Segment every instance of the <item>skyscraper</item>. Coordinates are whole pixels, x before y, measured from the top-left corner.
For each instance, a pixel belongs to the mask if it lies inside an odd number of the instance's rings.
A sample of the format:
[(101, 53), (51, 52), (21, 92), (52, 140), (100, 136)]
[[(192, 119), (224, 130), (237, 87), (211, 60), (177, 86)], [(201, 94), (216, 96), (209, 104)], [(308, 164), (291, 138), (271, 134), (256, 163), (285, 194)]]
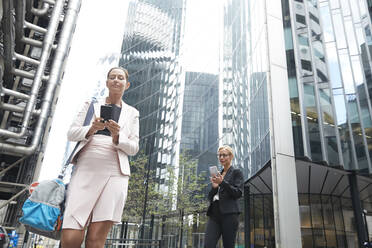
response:
[[(218, 131), (219, 89), (219, 79), (217, 75), (197, 72), (186, 72), (185, 81), (185, 87), (183, 97), (182, 125), (181, 142), (180, 148), (182, 152), (188, 153), (198, 161), (198, 173), (202, 171), (209, 173), (208, 166), (217, 164), (216, 152), (219, 144)], [(206, 183), (209, 183), (209, 177), (205, 176)]]
[[(139, 110), (140, 114), (140, 148), (148, 159), (147, 168), (148, 172), (145, 179), (145, 184), (151, 180), (156, 182), (157, 191), (165, 194), (174, 194), (175, 188), (170, 188), (166, 182), (170, 179), (169, 170), (177, 176), (180, 147), (182, 105), (184, 80), (180, 63), (180, 48), (184, 30), (184, 0), (164, 0), (160, 1), (150, 0), (136, 0), (130, 1), (123, 40), (119, 65), (129, 70), (129, 79), (131, 86), (124, 94), (125, 101)], [(154, 226), (154, 219), (150, 220), (151, 215), (144, 210), (143, 219), (152, 223), (150, 228), (144, 230), (140, 236), (150, 238), (154, 235), (164, 235), (161, 224)], [(162, 204), (172, 213), (177, 205), (177, 201), (173, 199)], [(166, 242), (172, 244), (178, 241), (173, 237), (169, 237)], [(156, 216), (155, 220), (156, 224), (162, 221), (162, 216)], [(144, 204), (145, 210), (148, 203), (146, 194)], [(170, 230), (169, 235), (173, 235), (178, 229)]]
[(244, 171), (245, 177), (250, 173), (250, 169), (248, 165), (249, 143), (248, 126), (248, 104), (249, 100), (248, 95), (247, 60), (247, 36), (246, 1), (233, 0), (225, 1), (223, 12), (223, 39), (221, 43), (220, 74), (222, 91), (221, 96), (222, 109), (221, 124), (222, 132), (220, 133), (221, 139), (220, 144), (230, 145), (234, 149), (235, 155), (233, 163)]
[(142, 0), (140, 1), (132, 1), (129, 6), (129, 10), (122, 48), (122, 57), (119, 64), (128, 69), (131, 88), (127, 90), (124, 97), (129, 104), (137, 108), (140, 113), (140, 146), (149, 157), (149, 162), (152, 172), (156, 173), (155, 178), (164, 179), (167, 165), (176, 163), (179, 149), (180, 125), (176, 125), (180, 118), (181, 86), (181, 68), (179, 62), (179, 56), (183, 27), (183, 0), (171, 1), (160, 1)]
[[(292, 247), (359, 247), (370, 238), (367, 227), (372, 221), (372, 208), (370, 196), (372, 192), (370, 175), (371, 171), (371, 104), (370, 87), (372, 83), (371, 72), (371, 61), (369, 42), (371, 35), (371, 15), (367, 1), (331, 0), (308, 1), (288, 0), (272, 2), (250, 0), (248, 4), (248, 40), (250, 45), (248, 59), (249, 63), (248, 70), (250, 101), (248, 109), (250, 113), (250, 137), (258, 137), (257, 142), (263, 144), (264, 149), (257, 154), (253, 151), (255, 144), (251, 142), (250, 164), (251, 172), (245, 187), (246, 213), (246, 245)], [(269, 140), (265, 141), (260, 128), (268, 131)], [(260, 105), (255, 104), (254, 98), (263, 100)]]

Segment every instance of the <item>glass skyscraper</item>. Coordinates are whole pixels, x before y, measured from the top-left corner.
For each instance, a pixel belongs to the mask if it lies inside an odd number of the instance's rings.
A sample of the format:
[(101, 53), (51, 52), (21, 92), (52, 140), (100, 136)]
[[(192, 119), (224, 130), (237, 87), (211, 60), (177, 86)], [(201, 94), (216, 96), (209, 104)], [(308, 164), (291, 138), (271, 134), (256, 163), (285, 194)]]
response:
[[(148, 159), (146, 166), (148, 170), (147, 178), (144, 178), (145, 182), (155, 182), (155, 190), (165, 196), (177, 194), (177, 186), (170, 187), (168, 181), (177, 179), (180, 175), (179, 163), (184, 85), (185, 76), (180, 63), (180, 48), (184, 30), (185, 1), (181, 0), (165, 0), (159, 1), (149, 0), (130, 1), (123, 40), (119, 65), (129, 70), (129, 80), (132, 86), (125, 92), (124, 100), (139, 110), (140, 114), (140, 148)], [(174, 247), (179, 243), (180, 231), (174, 224), (180, 219), (177, 215), (177, 201), (176, 197), (162, 203), (167, 211), (167, 216), (155, 216), (144, 210), (145, 233), (136, 237), (160, 239), (164, 239), (164, 246)], [(144, 209), (149, 204), (145, 200)]]
[(220, 72), (222, 92), (221, 94), (222, 110), (222, 126), (221, 140), (220, 144), (226, 144), (231, 146), (234, 150), (235, 154), (233, 163), (244, 171), (246, 176), (250, 173), (250, 169), (248, 165), (249, 158), (248, 115), (247, 111), (249, 98), (248, 97), (247, 58), (247, 42), (246, 33), (247, 35), (246, 10), (246, 1), (232, 0), (224, 2), (223, 11), (223, 38), (221, 44), (221, 51)]
[[(249, 164), (251, 173), (245, 185), (245, 244), (258, 247), (359, 247), (372, 236), (370, 226), (372, 222), (371, 185), (371, 99), (371, 24), (370, 1), (360, 0), (285, 0), (273, 2), (250, 0), (248, 4), (247, 38), (249, 45), (248, 53), (249, 103), (249, 133), (251, 144)], [(257, 145), (263, 148), (256, 155)]]
[(131, 1), (129, 6), (128, 15), (122, 48), (122, 57), (118, 65), (128, 69), (131, 88), (126, 91), (124, 97), (129, 104), (137, 108), (140, 113), (140, 146), (149, 157), (149, 163), (152, 171), (159, 180), (164, 179), (166, 172), (166, 165), (176, 164), (179, 147), (180, 127), (179, 123), (181, 111), (181, 84), (182, 76), (179, 61), (180, 45), (183, 28), (183, 12), (184, 4), (182, 0), (172, 1), (157, 1), (145, 0), (143, 1)]
[[(185, 152), (189, 154), (198, 161), (198, 174), (204, 171), (206, 176), (209, 172), (208, 166), (219, 164), (216, 156), (216, 152), (219, 144), (218, 133), (218, 112), (219, 108), (218, 104), (219, 94), (219, 79), (217, 75), (197, 72), (186, 72), (185, 79), (185, 87), (183, 97), (182, 128), (181, 137), (181, 152)], [(209, 177), (205, 176), (205, 183), (209, 184)]]

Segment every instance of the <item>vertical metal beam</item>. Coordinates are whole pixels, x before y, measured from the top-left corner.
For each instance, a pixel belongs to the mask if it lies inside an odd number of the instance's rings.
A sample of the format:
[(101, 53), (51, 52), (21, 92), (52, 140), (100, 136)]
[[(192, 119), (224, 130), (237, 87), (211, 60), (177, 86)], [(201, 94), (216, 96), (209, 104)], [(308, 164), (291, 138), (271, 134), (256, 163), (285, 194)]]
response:
[(360, 198), (356, 174), (355, 172), (352, 173), (348, 175), (348, 176), (350, 187), (351, 198), (353, 209), (358, 238), (359, 246), (364, 248), (363, 243), (368, 240), (367, 239), (367, 230), (366, 230), (364, 221), (363, 216), (363, 211)]
[(245, 185), (244, 188), (244, 229), (244, 233), (245, 247), (251, 247), (250, 232), (251, 234), (250, 225), (251, 218), (250, 213), (250, 189), (248, 185)]
[(275, 224), (275, 242), (277, 248), (295, 248), (302, 247), (297, 183), (296, 168), (294, 153), (289, 92), (284, 33), (283, 26), (281, 1), (275, 1), (265, 0), (266, 37), (268, 52), (267, 58), (268, 64), (268, 76), (267, 85), (268, 91), (270, 134), (271, 156), (273, 195), (274, 222)]

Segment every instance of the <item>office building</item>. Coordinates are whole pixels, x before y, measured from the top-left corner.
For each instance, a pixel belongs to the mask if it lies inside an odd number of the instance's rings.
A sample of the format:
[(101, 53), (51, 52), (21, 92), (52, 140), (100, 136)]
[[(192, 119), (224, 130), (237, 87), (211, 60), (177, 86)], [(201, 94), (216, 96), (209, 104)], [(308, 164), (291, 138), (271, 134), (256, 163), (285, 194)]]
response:
[(220, 118), (220, 145), (224, 144), (229, 145), (234, 149), (235, 155), (233, 163), (243, 170), (245, 176), (251, 173), (248, 164), (249, 138), (248, 124), (248, 104), (249, 100), (248, 95), (247, 58), (247, 28), (246, 17), (247, 13), (246, 9), (247, 5), (246, 1), (225, 1), (223, 7), (223, 36), (220, 47), (220, 67), (221, 93), (220, 103), (222, 106), (222, 111)]
[(209, 166), (218, 164), (216, 153), (219, 144), (218, 133), (219, 90), (218, 86), (219, 82), (218, 76), (212, 74), (196, 72), (186, 72), (185, 81), (185, 85), (183, 97), (183, 101), (181, 141), (180, 147), (181, 153), (185, 153), (197, 160), (198, 168), (197, 173), (205, 172), (204, 180), (207, 184), (209, 181), (208, 175), (209, 171)]
[[(148, 168), (149, 172), (146, 180), (155, 180), (157, 184), (157, 191), (166, 194), (171, 191), (165, 182), (169, 177), (169, 169), (173, 170), (176, 176), (178, 169), (178, 163), (180, 148), (181, 124), (184, 78), (180, 63), (180, 48), (183, 35), (184, 15), (184, 0), (164, 0), (160, 1), (150, 0), (139, 0), (129, 2), (128, 12), (123, 40), (119, 65), (129, 70), (129, 79), (131, 86), (124, 94), (125, 101), (139, 110), (140, 114), (140, 149), (148, 158)], [(149, 238), (159, 235), (166, 235), (161, 231), (161, 216), (156, 216), (155, 220), (150, 220), (150, 214), (146, 212), (145, 216), (150, 228), (146, 228), (145, 233), (138, 236)], [(176, 209), (177, 201), (171, 200), (167, 204), (170, 213)], [(172, 245), (176, 241), (175, 234), (170, 233), (167, 242)], [(144, 205), (148, 204), (145, 200)]]
[[(250, 145), (250, 162), (251, 172), (245, 187), (246, 224), (245, 243), (257, 247), (359, 247), (371, 237), (370, 228), (372, 217), (371, 192), (371, 113), (371, 52), (370, 48), (371, 28), (370, 1), (328, 0), (311, 1), (283, 0), (268, 3), (264, 1), (248, 1), (248, 39), (249, 43), (248, 68), (250, 103), (249, 135), (256, 138)], [(259, 145), (265, 149), (255, 155), (254, 147)], [(255, 103), (260, 97), (260, 105)]]

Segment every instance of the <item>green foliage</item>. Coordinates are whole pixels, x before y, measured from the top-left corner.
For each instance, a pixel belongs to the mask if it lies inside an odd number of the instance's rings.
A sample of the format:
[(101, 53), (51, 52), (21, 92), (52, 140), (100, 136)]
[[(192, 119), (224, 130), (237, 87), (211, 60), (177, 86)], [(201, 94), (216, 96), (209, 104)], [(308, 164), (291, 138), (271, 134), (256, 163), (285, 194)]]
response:
[[(205, 190), (207, 186), (205, 182), (205, 173), (198, 173), (198, 167), (197, 160), (192, 158), (187, 151), (180, 153), (178, 166), (168, 165), (166, 172), (165, 179), (160, 186), (154, 179), (152, 172), (154, 171), (150, 171), (148, 186), (148, 194), (146, 210), (147, 219), (152, 213), (156, 216), (176, 217), (177, 216), (181, 218), (186, 215), (198, 212), (205, 210), (206, 204), (206, 199)], [(128, 195), (123, 214), (123, 220), (128, 220), (139, 223), (141, 222), (145, 200), (146, 181), (148, 157), (141, 151), (134, 160), (130, 162), (131, 170), (131, 176), (129, 182)]]
[[(130, 161), (131, 170), (131, 174), (128, 187), (128, 194), (122, 218), (124, 220), (130, 220), (134, 222), (141, 222), (144, 207), (145, 199), (146, 184), (147, 170), (148, 157), (142, 150), (136, 157), (134, 161)], [(162, 198), (156, 189), (156, 185), (154, 181), (150, 177), (148, 181), (148, 193), (146, 211), (146, 215), (148, 216), (155, 213), (156, 207), (155, 203)]]
[(180, 155), (179, 160), (179, 164), (178, 168), (169, 167), (168, 170), (169, 176), (168, 180), (169, 192), (169, 196), (167, 197), (172, 197), (173, 201), (172, 201), (176, 206), (177, 211), (183, 215), (202, 211), (205, 207), (205, 189), (207, 186), (204, 181), (205, 181), (205, 173), (198, 173), (198, 167), (197, 160), (192, 158), (187, 151), (183, 151)]

